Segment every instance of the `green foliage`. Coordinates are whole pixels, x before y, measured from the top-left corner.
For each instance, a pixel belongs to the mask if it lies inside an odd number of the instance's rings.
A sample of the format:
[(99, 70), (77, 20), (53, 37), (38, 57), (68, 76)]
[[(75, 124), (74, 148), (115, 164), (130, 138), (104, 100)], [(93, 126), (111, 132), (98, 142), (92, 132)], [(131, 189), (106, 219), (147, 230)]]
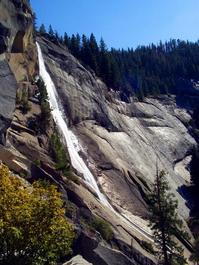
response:
[(167, 265), (182, 265), (187, 263), (183, 255), (183, 249), (176, 243), (175, 236), (180, 235), (181, 237), (183, 236), (182, 225), (182, 221), (178, 218), (177, 211), (177, 202), (174, 198), (173, 194), (169, 192), (169, 188), (168, 183), (165, 177), (165, 171), (157, 172), (155, 182), (153, 186), (153, 190), (149, 197), (150, 203), (150, 210), (151, 214), (150, 221), (150, 225), (154, 235), (154, 239), (158, 249), (158, 255), (160, 260), (160, 264)]
[(41, 25), (39, 29), (39, 33), (43, 35), (46, 34), (46, 30), (44, 24), (41, 24)]
[(126, 50), (122, 49), (117, 50), (112, 48), (108, 50), (103, 38), (98, 45), (94, 35), (92, 33), (89, 38), (84, 35), (80, 38), (79, 34), (75, 35), (73, 34), (70, 38), (65, 32), (64, 39), (64, 43), (76, 57), (82, 61), (87, 66), (94, 70), (97, 75), (101, 77), (108, 86), (120, 92), (123, 99), (127, 99), (129, 95), (135, 95), (141, 100), (148, 95), (166, 94), (170, 93), (177, 94), (187, 93), (184, 91), (179, 89), (179, 84), (181, 83), (180, 87), (183, 87), (183, 80), (188, 80), (193, 79), (198, 80), (199, 72), (199, 42), (193, 43), (173, 39), (164, 43), (161, 42), (156, 45), (152, 44), (148, 46), (140, 46), (134, 50), (135, 49), (130, 49)]
[(41, 113), (39, 123), (39, 127), (43, 133), (44, 132), (48, 129), (50, 123), (51, 111), (48, 99), (48, 96), (45, 84), (41, 78), (37, 81), (36, 85), (38, 86), (39, 90), (39, 100), (41, 108)]
[(1, 164), (0, 169), (0, 264), (5, 265), (15, 264), (16, 265), (34, 265), (55, 264), (61, 257), (66, 256), (71, 253), (72, 249), (71, 248), (74, 237), (73, 227), (69, 224), (65, 217), (65, 211), (63, 207), (63, 202), (60, 194), (55, 186), (44, 185), (40, 182), (36, 182), (31, 186), (30, 186), (15, 176), (11, 175), (7, 167)]
[[(187, 85), (191, 79), (194, 80), (198, 80), (199, 72), (199, 41), (195, 42), (184, 41), (172, 39), (163, 43), (161, 42), (156, 45), (152, 44), (147, 46), (139, 46), (135, 49), (132, 48), (127, 50), (114, 48), (108, 49), (103, 39), (102, 38), (98, 44), (93, 33), (88, 37), (83, 34), (82, 37), (78, 34), (70, 36), (66, 33), (64, 33), (64, 37), (55, 34), (53, 40), (62, 43), (70, 50), (72, 54), (80, 60), (85, 66), (90, 68), (106, 83), (108, 87), (120, 92), (121, 98), (123, 100), (128, 101), (130, 96), (137, 96), (138, 100), (143, 100), (148, 95), (171, 94), (186, 94)], [(52, 32), (50, 31), (48, 36), (52, 39)]]
[(54, 32), (52, 26), (50, 24), (49, 28), (48, 33), (51, 37), (54, 36)]
[(73, 220), (76, 220), (77, 216), (79, 219), (78, 212), (78, 207), (73, 203), (69, 201), (68, 202), (66, 206), (65, 205), (66, 215), (67, 217)]
[(139, 243), (142, 247), (144, 249), (148, 252), (154, 255), (155, 255), (155, 251), (152, 244), (148, 242), (141, 240), (143, 241), (139, 241)]
[(41, 108), (41, 113), (40, 120), (41, 128), (43, 128), (44, 133), (49, 126), (51, 114), (50, 105), (49, 107), (49, 102), (47, 101), (42, 101), (40, 106)]
[(43, 80), (42, 81), (41, 76), (37, 81), (36, 85), (38, 86), (39, 90), (39, 99), (40, 103), (44, 101), (47, 101), (48, 100), (48, 96), (45, 84)]
[(16, 94), (16, 102), (19, 106), (19, 107), (23, 114), (25, 114), (32, 109), (31, 108), (29, 101), (28, 103), (28, 93), (26, 89), (24, 87), (22, 90), (18, 90)]
[(34, 162), (35, 165), (37, 166), (41, 166), (41, 161), (38, 159), (37, 158)]
[(70, 164), (68, 155), (66, 150), (60, 140), (59, 134), (55, 133), (51, 136), (50, 143), (50, 147), (51, 153), (53, 158), (56, 163), (56, 168), (57, 170), (61, 170), (65, 176), (67, 176), (71, 174), (70, 169)]
[(113, 232), (111, 227), (109, 223), (102, 219), (98, 217), (95, 217), (91, 224), (91, 226), (101, 234), (102, 238), (106, 240), (106, 241), (110, 241), (113, 237)]

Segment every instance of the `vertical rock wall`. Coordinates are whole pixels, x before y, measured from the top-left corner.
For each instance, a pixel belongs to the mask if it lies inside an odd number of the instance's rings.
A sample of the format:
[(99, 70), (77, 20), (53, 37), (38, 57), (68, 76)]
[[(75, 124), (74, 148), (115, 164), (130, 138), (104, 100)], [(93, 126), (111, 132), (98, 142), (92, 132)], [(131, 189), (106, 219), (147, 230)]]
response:
[(18, 82), (27, 81), (33, 72), (34, 71), (35, 63), (33, 59), (30, 59), (36, 57), (34, 50), (33, 33), (32, 12), (27, 1), (21, 0), (1, 0), (0, 3), (0, 143), (5, 145), (6, 131), (10, 124), (15, 109), (16, 93), (18, 86)]

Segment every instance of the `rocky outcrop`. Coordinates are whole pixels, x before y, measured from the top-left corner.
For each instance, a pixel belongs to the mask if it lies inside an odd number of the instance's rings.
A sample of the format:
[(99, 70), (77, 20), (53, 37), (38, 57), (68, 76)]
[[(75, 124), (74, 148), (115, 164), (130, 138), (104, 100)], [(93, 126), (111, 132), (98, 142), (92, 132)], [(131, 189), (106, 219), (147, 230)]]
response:
[[(125, 253), (124, 249), (122, 249), (122, 253), (119, 249), (110, 246), (106, 243), (99, 240), (83, 232), (79, 237), (76, 243), (75, 250), (79, 253), (87, 260), (93, 264), (96, 265), (154, 265), (155, 263), (150, 259), (146, 256), (143, 255), (133, 247), (129, 248), (129, 252), (125, 251), (128, 255), (128, 256), (124, 254)], [(128, 246), (123, 242), (124, 247), (128, 248)]]
[[(0, 144), (4, 144), (4, 147), (1, 146), (0, 159), (9, 166), (10, 169), (21, 174), (26, 175), (30, 173), (31, 166), (31, 162), (42, 157), (46, 160), (48, 160), (46, 151), (41, 146), (36, 136), (27, 127), (28, 119), (31, 118), (31, 114), (25, 115), (16, 109), (16, 95), (23, 94), (32, 95), (33, 86), (31, 84), (32, 79), (37, 67), (37, 55), (33, 33), (33, 14), (28, 1), (24, 0), (2, 0), (0, 3), (0, 65)], [(32, 108), (31, 113), (34, 118), (40, 111), (40, 107), (32, 103), (28, 103)]]
[(21, 53), (25, 52), (25, 51), (32, 40), (32, 12), (30, 6), (26, 0), (13, 0), (9, 1), (5, 0), (2, 0), (0, 3), (1, 14), (0, 15), (0, 41), (3, 45), (1, 47), (1, 53), (5, 52), (12, 53)]
[[(0, 143), (5, 145), (5, 137), (6, 131), (9, 126), (12, 119), (13, 114), (15, 107), (16, 97), (16, 93), (18, 86), (17, 81), (21, 80), (28, 76), (29, 70), (25, 70), (25, 66), (20, 65), (23, 57), (24, 63), (27, 58), (27, 54), (30, 53), (30, 46), (33, 45), (32, 38), (32, 12), (27, 1), (23, 0), (24, 1), (11, 0), (13, 1), (2, 0), (0, 3), (0, 11), (1, 9), (0, 18)], [(20, 78), (18, 74), (21, 70), (20, 76)], [(26, 51), (28, 53), (25, 55)], [(21, 58), (19, 61), (19, 56)], [(23, 72), (21, 69), (23, 68)]]
[(69, 261), (63, 264), (64, 265), (92, 265), (92, 263), (87, 262), (82, 256), (78, 255), (79, 256), (76, 256)]

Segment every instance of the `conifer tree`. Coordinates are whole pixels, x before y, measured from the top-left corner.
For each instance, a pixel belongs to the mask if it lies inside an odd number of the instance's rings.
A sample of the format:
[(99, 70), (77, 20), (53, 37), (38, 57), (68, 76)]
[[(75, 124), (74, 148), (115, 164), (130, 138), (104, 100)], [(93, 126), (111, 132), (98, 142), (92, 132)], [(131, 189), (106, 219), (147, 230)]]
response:
[(37, 32), (37, 25), (36, 21), (37, 21), (36, 13), (33, 13), (33, 27), (34, 33)]
[(99, 48), (101, 53), (105, 53), (107, 51), (107, 47), (103, 38), (101, 38), (100, 41), (100, 47)]
[(39, 29), (39, 33), (43, 35), (44, 34), (46, 34), (46, 30), (44, 24), (41, 24), (40, 28)]
[(89, 65), (90, 50), (89, 45), (89, 41), (87, 37), (83, 34), (82, 37), (82, 42), (81, 57), (82, 61), (86, 64)]
[(50, 24), (49, 28), (48, 33), (52, 38), (54, 36), (54, 32), (52, 26)]
[(90, 67), (94, 70), (96, 74), (99, 74), (98, 62), (99, 60), (99, 48), (95, 37), (93, 33), (91, 33), (89, 41), (90, 54), (91, 54), (90, 58), (90, 62), (89, 63)]
[(66, 32), (64, 34), (63, 42), (64, 40), (64, 45), (69, 48), (70, 46), (70, 38)]
[(73, 33), (71, 39), (70, 43), (70, 47), (69, 47), (72, 53), (75, 57), (79, 57), (80, 55), (80, 47), (81, 39), (79, 34), (74, 35)]
[(183, 255), (183, 249), (176, 243), (175, 236), (179, 234), (183, 235), (182, 228), (182, 221), (178, 218), (177, 211), (177, 202), (174, 198), (173, 194), (169, 192), (169, 188), (165, 172), (163, 171), (158, 172), (158, 168), (157, 170), (156, 177), (152, 192), (149, 197), (150, 201), (150, 210), (151, 214), (150, 221), (150, 226), (153, 232), (154, 236), (154, 240), (157, 245), (159, 261), (161, 265), (182, 265), (187, 263)]
[(60, 37), (58, 32), (56, 30), (55, 33), (55, 38), (58, 42), (60, 39)]

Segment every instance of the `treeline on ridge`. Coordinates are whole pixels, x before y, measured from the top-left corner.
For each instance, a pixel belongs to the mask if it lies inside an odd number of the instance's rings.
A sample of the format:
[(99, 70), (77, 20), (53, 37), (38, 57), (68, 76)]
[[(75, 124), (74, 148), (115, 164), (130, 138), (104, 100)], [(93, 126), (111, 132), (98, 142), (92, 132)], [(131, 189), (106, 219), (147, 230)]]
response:
[[(126, 50), (122, 49), (108, 49), (103, 39), (98, 43), (93, 33), (88, 37), (84, 35), (80, 36), (79, 34), (69, 36), (66, 32), (63, 37), (53, 30), (50, 25), (47, 35), (51, 38), (65, 45), (70, 50), (72, 54), (80, 60), (85, 66), (89, 67), (106, 83), (108, 87), (120, 92), (121, 98), (122, 99), (127, 101), (129, 96), (134, 95), (141, 99), (148, 95), (171, 94), (183, 93), (179, 89), (183, 82), (191, 80), (198, 80), (199, 74), (199, 41), (193, 42), (177, 40), (173, 39), (165, 43), (153, 44), (146, 46), (140, 46), (135, 49), (131, 48)], [(40, 34), (47, 34), (44, 26), (42, 24), (39, 30)]]

